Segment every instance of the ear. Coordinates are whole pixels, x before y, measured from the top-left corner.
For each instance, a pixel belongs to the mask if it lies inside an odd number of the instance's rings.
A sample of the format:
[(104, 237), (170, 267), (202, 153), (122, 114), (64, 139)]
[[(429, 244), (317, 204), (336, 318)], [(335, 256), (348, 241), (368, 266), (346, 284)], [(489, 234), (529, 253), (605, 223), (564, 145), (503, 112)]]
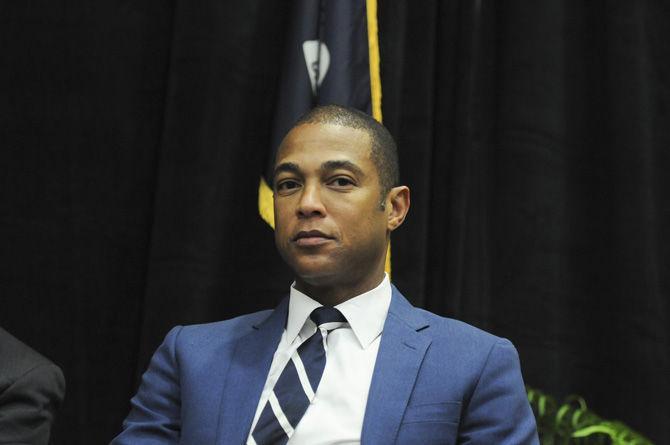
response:
[(410, 189), (406, 186), (399, 186), (391, 189), (388, 193), (385, 200), (385, 211), (387, 215), (387, 230), (391, 232), (398, 228), (403, 222), (409, 210), (410, 204)]

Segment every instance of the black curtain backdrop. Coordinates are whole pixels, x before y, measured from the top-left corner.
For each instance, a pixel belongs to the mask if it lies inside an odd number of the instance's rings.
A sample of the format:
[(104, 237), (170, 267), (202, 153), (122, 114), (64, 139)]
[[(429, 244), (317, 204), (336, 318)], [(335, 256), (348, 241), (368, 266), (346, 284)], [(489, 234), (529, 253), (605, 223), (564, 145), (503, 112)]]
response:
[[(402, 180), (413, 189), (410, 217), (393, 239), (393, 280), (413, 303), (511, 338), (519, 349), (526, 383), (560, 397), (577, 392), (603, 417), (622, 420), (659, 443), (670, 443), (670, 356), (668, 294), (670, 290), (670, 153), (670, 7), (663, 1), (381, 1), (379, 6), (384, 121), (399, 142)], [(151, 354), (172, 325), (220, 320), (275, 304), (286, 292), (292, 276), (275, 254), (272, 231), (256, 215), (256, 189), (266, 162), (289, 3), (261, 1), (33, 1), (0, 3), (0, 325), (54, 360), (64, 369), (69, 389), (53, 435), (55, 444), (106, 443), (117, 432)]]

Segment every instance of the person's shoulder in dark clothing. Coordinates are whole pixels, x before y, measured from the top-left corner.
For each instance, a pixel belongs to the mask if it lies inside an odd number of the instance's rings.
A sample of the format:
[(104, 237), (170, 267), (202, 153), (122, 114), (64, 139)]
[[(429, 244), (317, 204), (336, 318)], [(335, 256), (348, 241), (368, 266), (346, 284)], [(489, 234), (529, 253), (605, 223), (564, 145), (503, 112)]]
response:
[(1, 328), (0, 329), (0, 444), (18, 443), (34, 445), (48, 444), (51, 427), (56, 413), (62, 402), (65, 391), (65, 379), (60, 368)]

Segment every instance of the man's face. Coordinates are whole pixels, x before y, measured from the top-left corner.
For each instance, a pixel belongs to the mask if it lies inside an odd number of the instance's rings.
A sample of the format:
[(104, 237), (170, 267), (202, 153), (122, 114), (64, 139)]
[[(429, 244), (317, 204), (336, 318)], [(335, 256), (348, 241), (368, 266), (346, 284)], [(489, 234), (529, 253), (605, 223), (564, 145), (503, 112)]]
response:
[(332, 124), (304, 124), (291, 130), (282, 143), (276, 158), (274, 184), (275, 237), (276, 245), (281, 255), (300, 280), (312, 286), (336, 286), (359, 282), (382, 272), (388, 239), (387, 214), (381, 208), (382, 195), (378, 172), (370, 156), (370, 137), (365, 131)]

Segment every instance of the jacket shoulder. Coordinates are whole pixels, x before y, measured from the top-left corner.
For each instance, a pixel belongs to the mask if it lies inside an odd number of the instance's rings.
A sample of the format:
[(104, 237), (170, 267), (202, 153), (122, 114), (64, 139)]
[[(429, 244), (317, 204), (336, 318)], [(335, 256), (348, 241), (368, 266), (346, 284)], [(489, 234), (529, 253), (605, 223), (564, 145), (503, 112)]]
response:
[(419, 332), (430, 337), (432, 341), (431, 347), (434, 353), (443, 354), (459, 357), (465, 362), (470, 362), (474, 367), (482, 366), (487, 362), (491, 354), (495, 349), (500, 348), (511, 351), (511, 355), (516, 357), (517, 353), (515, 347), (508, 339), (500, 337), (462, 321), (441, 316), (422, 309), (415, 308), (426, 321), (427, 327)]
[(269, 309), (243, 315), (230, 319), (208, 323), (179, 326), (173, 329), (178, 331), (178, 343), (190, 345), (198, 344), (203, 345), (212, 342), (220, 343), (234, 341), (247, 334), (256, 326), (260, 324), (264, 321), (272, 314), (273, 310)]
[(61, 376), (59, 380), (62, 380), (62, 373), (59, 367), (48, 359), (30, 347), (13, 336), (8, 332), (0, 327), (0, 357), (4, 357), (0, 362), (0, 382), (10, 383), (23, 376), (28, 374), (33, 375), (40, 374), (41, 371), (48, 370), (50, 374), (52, 370)]
[(472, 339), (488, 343), (495, 343), (504, 339), (484, 330), (462, 321), (451, 318), (441, 316), (423, 309), (415, 308), (415, 310), (419, 312), (429, 325), (431, 329), (431, 335), (438, 337), (447, 336), (454, 337), (460, 339)]
[(433, 342), (445, 343), (453, 347), (463, 346), (472, 348), (478, 346), (488, 349), (501, 341), (509, 343), (508, 341), (467, 323), (454, 319), (445, 317), (414, 306), (408, 301), (394, 285), (392, 288), (393, 294), (391, 305), (389, 312), (422, 334), (431, 338)]

